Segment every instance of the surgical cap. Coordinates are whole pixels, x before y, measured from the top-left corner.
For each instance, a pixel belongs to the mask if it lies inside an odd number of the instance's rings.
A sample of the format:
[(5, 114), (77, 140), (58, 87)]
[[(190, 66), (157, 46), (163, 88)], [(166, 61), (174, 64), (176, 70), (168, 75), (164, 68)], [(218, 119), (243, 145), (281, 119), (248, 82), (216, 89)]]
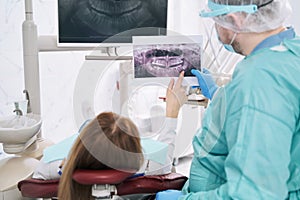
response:
[[(201, 11), (200, 15), (203, 17), (212, 17), (215, 22), (221, 26), (227, 28), (236, 32), (257, 32), (255, 33), (263, 32), (275, 29), (283, 25), (285, 21), (290, 15), (292, 11), (289, 0), (208, 0), (208, 9)], [(237, 26), (230, 16), (229, 18), (228, 14), (230, 13), (234, 13), (238, 16), (242, 17), (241, 26)]]

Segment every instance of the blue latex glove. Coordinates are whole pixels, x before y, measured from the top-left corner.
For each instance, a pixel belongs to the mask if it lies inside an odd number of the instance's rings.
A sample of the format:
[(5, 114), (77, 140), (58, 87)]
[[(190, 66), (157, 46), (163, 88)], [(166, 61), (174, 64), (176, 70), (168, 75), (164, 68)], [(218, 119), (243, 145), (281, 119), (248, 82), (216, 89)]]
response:
[(211, 99), (218, 88), (217, 84), (216, 84), (212, 78), (212, 76), (208, 70), (204, 68), (203, 67), (203, 72), (201, 72), (198, 70), (193, 69), (192, 68), (191, 73), (197, 77), (199, 85), (201, 89), (202, 93), (206, 98)]
[(156, 200), (176, 200), (181, 196), (184, 194), (180, 191), (182, 190), (173, 190), (169, 189), (171, 190), (167, 190), (160, 192), (159, 191), (156, 195)]

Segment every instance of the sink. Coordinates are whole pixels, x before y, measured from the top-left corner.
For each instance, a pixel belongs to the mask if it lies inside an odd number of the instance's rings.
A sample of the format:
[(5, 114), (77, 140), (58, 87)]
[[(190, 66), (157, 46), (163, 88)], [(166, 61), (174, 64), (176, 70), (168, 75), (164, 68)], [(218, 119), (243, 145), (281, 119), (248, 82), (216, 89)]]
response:
[(26, 148), (36, 141), (37, 135), (38, 134), (41, 127), (42, 121), (40, 115), (32, 114), (28, 114), (24, 116), (10, 116), (2, 118), (0, 118), (0, 143), (3, 143), (3, 149), (6, 153), (10, 153), (14, 154), (23, 152)]

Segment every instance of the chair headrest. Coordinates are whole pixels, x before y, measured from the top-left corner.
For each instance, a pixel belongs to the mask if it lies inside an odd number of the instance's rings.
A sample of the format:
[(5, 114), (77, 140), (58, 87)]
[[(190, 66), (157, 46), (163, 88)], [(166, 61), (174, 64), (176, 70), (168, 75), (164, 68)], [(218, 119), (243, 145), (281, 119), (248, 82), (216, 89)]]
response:
[(84, 185), (103, 184), (117, 184), (122, 182), (126, 179), (136, 173), (133, 171), (124, 170), (124, 171), (112, 169), (104, 170), (91, 170), (77, 169), (73, 174), (73, 180), (79, 183)]

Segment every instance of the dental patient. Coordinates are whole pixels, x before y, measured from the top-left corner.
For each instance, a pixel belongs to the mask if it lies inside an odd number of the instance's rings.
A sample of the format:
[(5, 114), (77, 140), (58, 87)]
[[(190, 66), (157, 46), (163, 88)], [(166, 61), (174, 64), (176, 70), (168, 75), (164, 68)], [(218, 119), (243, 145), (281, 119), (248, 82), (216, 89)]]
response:
[(63, 167), (63, 171), (60, 182), (59, 189), (59, 199), (89, 199), (91, 196), (91, 186), (86, 186), (79, 184), (72, 180), (72, 175), (75, 169), (118, 169), (134, 171), (138, 171), (143, 162), (143, 156), (141, 143), (137, 127), (133, 123), (130, 119), (123, 117), (111, 112), (108, 112), (100, 114), (90, 122), (83, 129), (73, 145)]
[[(178, 112), (173, 112), (180, 110), (172, 108), (182, 106), (181, 101), (173, 100), (176, 98), (167, 98), (173, 96), (178, 96), (178, 94), (173, 94), (173, 85), (167, 90), (166, 111), (166, 117), (162, 127), (159, 131), (157, 141), (167, 147), (166, 153), (162, 155), (156, 155), (156, 157), (160, 157), (164, 156), (163, 163), (154, 161), (144, 156), (143, 148), (137, 127), (130, 119), (123, 117), (111, 112), (102, 113), (89, 122), (83, 127), (78, 136), (75, 134), (75, 140), (64, 164), (63, 159), (54, 160), (53, 162), (46, 162), (42, 159), (39, 165), (33, 174), (33, 178), (40, 179), (59, 179), (62, 173), (62, 181), (71, 181), (71, 175), (75, 169), (81, 168), (88, 169), (133, 169), (137, 171), (137, 174), (154, 175), (171, 173), (176, 132)], [(180, 92), (185, 93), (185, 89)], [(183, 72), (181, 76), (183, 77)]]

